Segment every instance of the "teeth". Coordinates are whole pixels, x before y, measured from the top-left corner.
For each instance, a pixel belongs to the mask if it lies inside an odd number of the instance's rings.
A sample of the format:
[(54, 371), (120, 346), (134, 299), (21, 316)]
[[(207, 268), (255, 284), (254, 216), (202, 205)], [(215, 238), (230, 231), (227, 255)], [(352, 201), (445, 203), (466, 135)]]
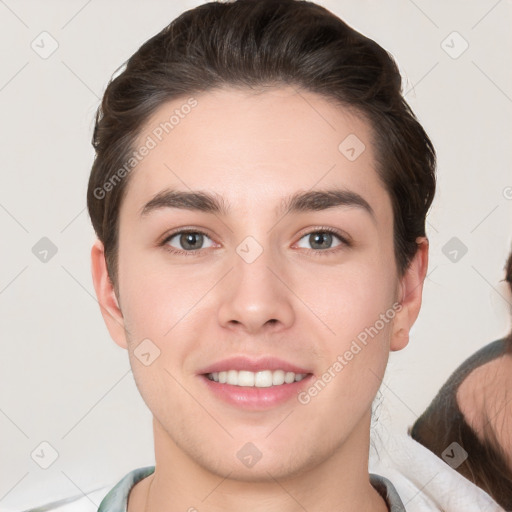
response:
[(282, 370), (277, 370), (273, 371), (267, 370), (257, 372), (230, 370), (228, 371), (215, 372), (208, 374), (208, 378), (216, 382), (245, 387), (269, 387), (275, 385), (289, 384), (300, 381), (308, 374), (296, 374), (293, 372), (286, 372)]
[(285, 372), (281, 370), (277, 370), (272, 373), (272, 384), (275, 385), (280, 385), (284, 384), (285, 380)]
[(228, 374), (228, 379), (227, 384), (233, 384), (250, 387), (255, 386), (256, 377), (258, 374), (255, 375), (253, 372), (245, 371), (241, 371), (237, 372), (232, 370), (230, 370)]

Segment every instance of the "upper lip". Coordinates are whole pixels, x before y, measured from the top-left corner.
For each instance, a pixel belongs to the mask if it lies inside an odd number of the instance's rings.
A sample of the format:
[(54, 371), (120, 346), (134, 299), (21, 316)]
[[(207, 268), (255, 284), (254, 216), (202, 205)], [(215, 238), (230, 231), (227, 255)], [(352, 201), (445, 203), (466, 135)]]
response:
[(207, 374), (217, 372), (232, 370), (242, 371), (242, 370), (254, 372), (269, 370), (282, 370), (286, 372), (292, 372), (298, 374), (307, 374), (311, 372), (308, 370), (278, 358), (273, 357), (253, 358), (246, 356), (236, 356), (218, 361), (202, 369), (197, 373), (202, 374)]

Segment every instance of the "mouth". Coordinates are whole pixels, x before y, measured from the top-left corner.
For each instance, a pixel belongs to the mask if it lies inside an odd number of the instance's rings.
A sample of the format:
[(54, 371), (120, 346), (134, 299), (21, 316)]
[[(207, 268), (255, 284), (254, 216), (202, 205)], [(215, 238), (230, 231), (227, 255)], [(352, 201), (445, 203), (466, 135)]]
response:
[(311, 371), (283, 360), (269, 357), (257, 359), (253, 359), (246, 356), (237, 356), (219, 362), (202, 369), (198, 375), (205, 384), (210, 396), (239, 409), (259, 411), (266, 410), (296, 400), (297, 394), (311, 382), (313, 375)]
[(248, 387), (267, 388), (273, 386), (280, 386), (299, 382), (311, 374), (305, 373), (297, 373), (280, 369), (276, 370), (266, 370), (255, 372), (244, 370), (239, 371), (232, 369), (226, 371), (214, 372), (205, 374), (209, 380), (223, 384), (227, 384), (242, 387)]

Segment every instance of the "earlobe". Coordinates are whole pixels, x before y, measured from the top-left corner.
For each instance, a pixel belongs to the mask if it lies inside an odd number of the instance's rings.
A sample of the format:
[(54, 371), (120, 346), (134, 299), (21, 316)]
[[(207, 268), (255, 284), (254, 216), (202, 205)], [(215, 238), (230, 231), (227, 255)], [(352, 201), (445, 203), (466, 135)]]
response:
[(105, 257), (104, 246), (100, 240), (96, 240), (91, 249), (91, 269), (93, 282), (97, 298), (103, 318), (113, 340), (121, 347), (127, 349), (127, 344), (126, 335), (123, 315), (116, 296), (113, 285), (108, 274)]
[(423, 284), (427, 272), (428, 262), (428, 253), (429, 243), (427, 237), (420, 237), (415, 240), (418, 246), (417, 251), (400, 282), (400, 288), (401, 292), (399, 297), (401, 306), (400, 311), (395, 315), (390, 345), (390, 350), (395, 351), (405, 348), (409, 341), (409, 332), (417, 318), (421, 307), (422, 298)]

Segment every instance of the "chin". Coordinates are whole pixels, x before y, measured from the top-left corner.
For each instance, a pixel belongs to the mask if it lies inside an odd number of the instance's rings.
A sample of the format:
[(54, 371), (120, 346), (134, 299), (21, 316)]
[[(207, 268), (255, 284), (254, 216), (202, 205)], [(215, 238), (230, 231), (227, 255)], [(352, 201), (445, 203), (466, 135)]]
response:
[[(262, 449), (257, 448), (259, 441), (242, 443), (236, 443), (239, 448), (224, 447), (217, 455), (217, 459), (210, 458), (206, 459), (203, 454), (197, 454), (200, 458), (195, 461), (208, 471), (217, 475), (222, 478), (226, 478), (229, 474), (229, 479), (242, 482), (273, 482), (284, 479), (296, 477), (303, 473), (308, 471), (321, 462), (322, 454), (317, 446), (313, 454), (309, 455), (283, 442), (279, 448), (267, 445), (263, 447), (263, 439), (261, 443)], [(304, 446), (300, 445), (300, 449), (304, 451)], [(215, 458), (215, 453), (210, 452)]]

